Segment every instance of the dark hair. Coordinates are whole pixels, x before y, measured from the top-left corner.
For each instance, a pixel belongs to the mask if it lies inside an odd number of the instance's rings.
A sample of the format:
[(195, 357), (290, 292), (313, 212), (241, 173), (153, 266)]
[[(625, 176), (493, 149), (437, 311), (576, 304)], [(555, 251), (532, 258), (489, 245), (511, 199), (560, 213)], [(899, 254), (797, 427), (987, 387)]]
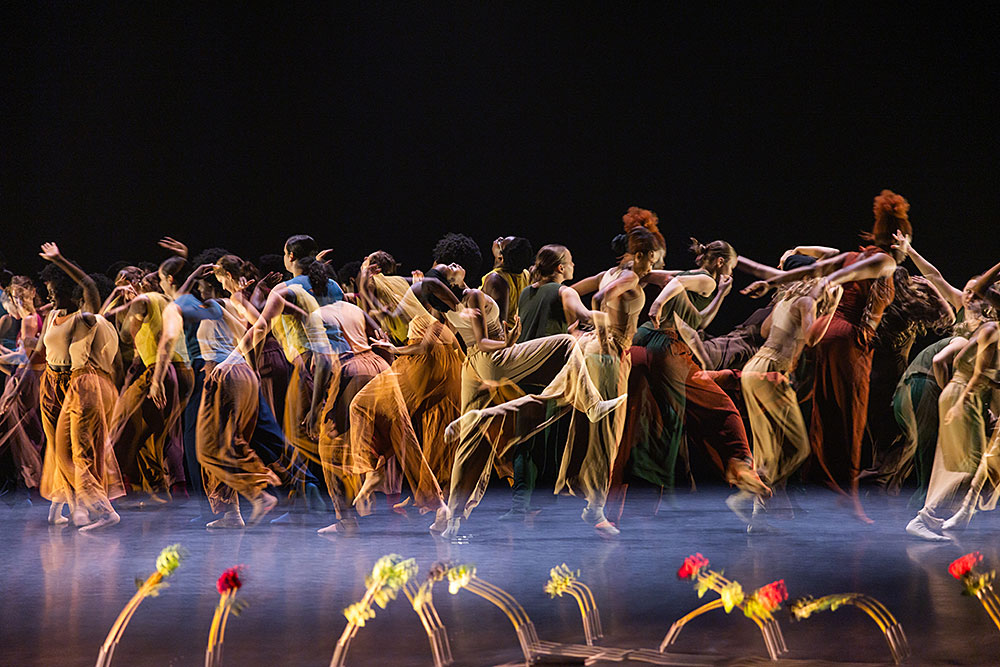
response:
[(624, 233), (619, 233), (612, 239), (611, 246), (614, 255), (619, 261), (628, 251), (628, 236)]
[(702, 244), (692, 236), (690, 249), (696, 255), (695, 259), (695, 263), (700, 267), (713, 261), (719, 258), (723, 258), (728, 261), (738, 256), (735, 250), (728, 242), (717, 240), (707, 244)]
[[(90, 273), (89, 276), (94, 282), (98, 292), (99, 298), (99, 302), (102, 303), (108, 298), (114, 289), (114, 281), (103, 273)], [(74, 298), (81, 302), (83, 298), (83, 287), (78, 285), (74, 291)]]
[(473, 239), (463, 234), (449, 232), (436, 243), (433, 252), (433, 260), (435, 264), (440, 263), (444, 264), (457, 263), (466, 269), (468, 280), (473, 283), (480, 277), (479, 272), (482, 262), (482, 257), (479, 247)]
[(230, 274), (233, 278), (237, 279), (244, 276), (247, 263), (238, 256), (232, 254), (228, 254), (221, 257), (214, 263), (223, 271)]
[(134, 284), (139, 282), (146, 273), (138, 267), (127, 264), (119, 269), (116, 273), (106, 276), (116, 281), (119, 275), (124, 274), (124, 278), (129, 282)]
[(64, 300), (74, 299), (74, 292), (77, 284), (60, 268), (53, 264), (49, 264), (44, 267), (40, 273), (40, 279), (45, 283), (51, 284), (57, 299)]
[(347, 285), (352, 280), (356, 281), (362, 262), (355, 260), (345, 263), (337, 272), (337, 281), (343, 285)]
[[(462, 300), (464, 290), (451, 284), (443, 273), (435, 267), (428, 270), (425, 274), (425, 279), (427, 278), (439, 280), (443, 285), (453, 293), (458, 301)], [(443, 313), (451, 310), (448, 305), (443, 302), (434, 294), (429, 289), (425, 294), (425, 298), (428, 304), (437, 310)]]
[(4, 268), (0, 268), (0, 287), (6, 288), (10, 285), (11, 281), (14, 276), (10, 271)]
[(893, 277), (894, 291), (894, 298), (887, 307), (876, 333), (878, 338), (883, 339), (896, 335), (905, 337), (911, 335), (924, 335), (929, 329), (943, 334), (953, 323), (952, 311), (942, 303), (936, 291), (922, 279), (918, 280), (913, 279), (905, 268), (900, 266), (895, 269)]
[(325, 264), (316, 260), (316, 255), (319, 249), (317, 242), (309, 235), (295, 235), (288, 238), (285, 243), (285, 249), (294, 259), (295, 264), (306, 274), (312, 287), (312, 292), (317, 296), (323, 297), (327, 295), (329, 274)]
[(506, 270), (513, 273), (519, 273), (530, 266), (534, 254), (532, 246), (528, 239), (521, 237), (512, 237), (503, 247), (502, 252), (503, 262), (502, 267)]
[(155, 263), (147, 261), (140, 261), (135, 265), (140, 269), (146, 274), (151, 273), (156, 273), (159, 266)]
[[(394, 275), (398, 271), (399, 265), (391, 254), (385, 251), (380, 250), (369, 255), (369, 262), (378, 266), (383, 275)], [(353, 276), (357, 276), (357, 271), (355, 271)]]
[(201, 251), (191, 260), (194, 267), (197, 267), (206, 264), (215, 264), (221, 257), (232, 254), (227, 249), (218, 247), (212, 247)]
[(123, 269), (132, 265), (131, 263), (124, 260), (120, 260), (113, 263), (109, 266), (105, 272), (107, 276), (113, 279), (117, 277), (118, 273)]
[(312, 236), (304, 235), (293, 235), (287, 239), (284, 245), (285, 250), (297, 260), (309, 257), (315, 258), (319, 250), (318, 245)]
[(180, 287), (189, 274), (188, 262), (184, 258), (177, 256), (172, 256), (162, 262), (158, 267), (158, 271), (172, 278), (175, 286)]
[(644, 227), (635, 227), (627, 233), (627, 248), (628, 254), (633, 255), (640, 253), (652, 253), (661, 248), (659, 241), (654, 234)]
[(282, 255), (276, 254), (265, 254), (258, 257), (257, 268), (264, 274), (275, 272), (283, 274), (285, 273), (285, 269)]
[(789, 271), (816, 263), (817, 259), (811, 256), (799, 254), (792, 254), (785, 258), (785, 259), (781, 266), (782, 270)]
[(559, 266), (564, 262), (568, 249), (564, 246), (556, 244), (548, 244), (539, 249), (535, 257), (535, 261), (530, 270), (532, 280), (535, 281), (543, 278), (547, 278), (555, 274)]

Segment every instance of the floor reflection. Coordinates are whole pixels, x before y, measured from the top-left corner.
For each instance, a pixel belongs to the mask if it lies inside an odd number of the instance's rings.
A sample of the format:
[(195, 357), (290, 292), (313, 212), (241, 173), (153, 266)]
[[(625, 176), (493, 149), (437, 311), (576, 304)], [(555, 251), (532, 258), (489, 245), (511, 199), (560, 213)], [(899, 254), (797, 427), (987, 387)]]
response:
[[(826, 493), (816, 490), (801, 498), (795, 518), (776, 522), (780, 534), (749, 537), (723, 503), (723, 489), (679, 496), (652, 517), (655, 496), (639, 494), (618, 541), (602, 541), (579, 520), (580, 502), (562, 498), (524, 525), (510, 525), (496, 520), (509, 506), (509, 495), (492, 491), (468, 524), (468, 544), (444, 543), (427, 534), (427, 516), (374, 515), (358, 537), (318, 536), (314, 531), (330, 522), (325, 516), (308, 516), (299, 524), (261, 527), (243, 532), (210, 533), (191, 519), (198, 511), (194, 505), (153, 512), (124, 512), (121, 525), (102, 535), (46, 526), (46, 507), (0, 509), (4, 538), (0, 543), (0, 663), (14, 665), (90, 665), (118, 613), (135, 590), (134, 579), (152, 573), (157, 554), (165, 546), (179, 541), (191, 553), (160, 596), (142, 603), (114, 656), (118, 665), (196, 665), (202, 663), (209, 626), (218, 597), (214, 582), (225, 568), (245, 563), (243, 598), (250, 606), (226, 628), (225, 663), (235, 665), (327, 665), (344, 623), (343, 608), (361, 598), (366, 574), (379, 556), (390, 552), (416, 558), (422, 573), (439, 559), (476, 564), (479, 576), (513, 594), (529, 613), (542, 639), (583, 643), (579, 611), (569, 598), (551, 600), (542, 590), (551, 567), (566, 562), (596, 594), (607, 646), (657, 647), (672, 622), (701, 604), (691, 584), (675, 577), (682, 558), (698, 550), (748, 590), (784, 577), (791, 597), (857, 591), (881, 599), (904, 625), (913, 654), (910, 664), (987, 664), (1000, 652), (1000, 634), (977, 601), (961, 595), (961, 585), (947, 574), (947, 564), (968, 551), (981, 550), (987, 567), (1000, 563), (1000, 522), (991, 514), (980, 515), (958, 544), (924, 544), (908, 539), (902, 529), (910, 515), (901, 502), (869, 502), (875, 527), (857, 525)], [(845, 609), (792, 623), (783, 612), (779, 618), (792, 659), (887, 662), (889, 649), (874, 623), (857, 609)], [(516, 661), (520, 654), (512, 628), (497, 608), (469, 594), (450, 596), (442, 585), (434, 594), (457, 664), (475, 665)], [(431, 665), (426, 638), (404, 598), (378, 613), (355, 638), (349, 655), (351, 664)], [(742, 656), (767, 657), (754, 624), (713, 611), (689, 625), (672, 650), (724, 661)]]

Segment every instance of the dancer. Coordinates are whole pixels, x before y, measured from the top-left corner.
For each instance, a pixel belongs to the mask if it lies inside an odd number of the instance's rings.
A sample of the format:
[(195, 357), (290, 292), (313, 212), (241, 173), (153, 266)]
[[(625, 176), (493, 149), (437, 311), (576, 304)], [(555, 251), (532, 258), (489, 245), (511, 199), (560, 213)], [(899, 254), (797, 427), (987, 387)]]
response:
[(493, 269), (483, 277), (481, 288), (483, 292), (497, 303), (499, 310), (499, 318), (509, 328), (514, 327), (514, 318), (518, 311), (518, 302), (520, 294), (531, 280), (527, 268), (531, 264), (533, 253), (530, 241), (521, 237), (508, 236), (496, 239), (491, 246), (495, 262)]
[[(807, 430), (789, 376), (805, 346), (813, 347), (824, 335), (843, 292), (842, 288), (824, 291), (819, 302), (811, 296), (814, 280), (783, 285), (775, 297), (775, 306), (762, 328), (767, 341), (743, 369), (741, 376), (742, 393), (749, 415), (754, 441), (754, 461), (762, 480), (773, 489), (782, 486), (786, 480), (808, 456), (810, 450)], [(760, 532), (769, 529), (764, 519), (765, 501), (758, 496), (754, 501), (752, 520), (748, 532)]]
[[(941, 383), (949, 377), (946, 369), (951, 361), (955, 370), (945, 385), (938, 403), (939, 425), (937, 445), (924, 506), (906, 526), (906, 533), (929, 541), (948, 541), (949, 538), (940, 534), (946, 522), (955, 512), (953, 508), (960, 503), (959, 497), (971, 498), (966, 492), (975, 488), (971, 501), (976, 502), (989, 467), (983, 467), (983, 474), (976, 480), (974, 475), (988, 453), (983, 399), (990, 386), (983, 374), (985, 360), (995, 360), (997, 328), (995, 323), (988, 323), (981, 326), (970, 339), (956, 338), (935, 357), (934, 364)], [(972, 508), (958, 506), (970, 516)], [(974, 479), (980, 488), (972, 485)], [(986, 353), (979, 357), (981, 349)]]
[(836, 491), (845, 494), (853, 506), (855, 516), (864, 523), (872, 523), (865, 513), (858, 495), (858, 480), (861, 462), (861, 448), (867, 414), (872, 357), (871, 341), (884, 311), (893, 298), (892, 276), (901, 253), (892, 247), (895, 232), (911, 237), (912, 229), (908, 216), (909, 204), (902, 196), (885, 189), (874, 200), (874, 225), (871, 233), (863, 236), (873, 243), (861, 251), (844, 253), (752, 284), (742, 291), (758, 298), (773, 286), (812, 277), (823, 277), (812, 291), (818, 299), (823, 290), (844, 284), (844, 294), (823, 339), (816, 347), (816, 362), (810, 440), (824, 482)]
[[(157, 353), (156, 368), (150, 388), (150, 396), (161, 409), (167, 405), (167, 399), (163, 382), (173, 350), (182, 335), (193, 338), (201, 349), (205, 376), (197, 419), (196, 457), (202, 481), (212, 512), (224, 515), (206, 525), (210, 528), (243, 528), (245, 523), (240, 510), (238, 495), (244, 496), (254, 507), (249, 523), (255, 523), (276, 506), (277, 499), (264, 490), (268, 485), (279, 485), (278, 477), (266, 466), (250, 446), (260, 400), (257, 376), (246, 362), (237, 344), (246, 328), (219, 304), (211, 300), (203, 303), (186, 291), (187, 287), (179, 284), (186, 262), (177, 256), (162, 263), (159, 272), (163, 292), (174, 300), (163, 312), (163, 328)], [(203, 265), (192, 277), (206, 276), (212, 271), (213, 265)]]
[[(96, 284), (80, 268), (63, 257), (54, 243), (44, 243), (40, 255), (53, 264), (42, 273), (54, 307), (49, 314), (36, 353), (40, 356), (44, 352), (48, 365), (40, 386), (40, 400), (47, 443), (40, 487), (41, 495), (50, 501), (49, 523), (64, 524), (68, 522), (61, 509), (69, 504), (74, 524), (85, 532), (117, 524), (121, 520), (110, 501), (124, 494), (109, 432), (116, 392), (113, 380), (118, 352), (118, 337), (113, 325), (95, 312), (100, 304)], [(82, 303), (78, 307), (73, 298), (74, 283), (83, 289)]]

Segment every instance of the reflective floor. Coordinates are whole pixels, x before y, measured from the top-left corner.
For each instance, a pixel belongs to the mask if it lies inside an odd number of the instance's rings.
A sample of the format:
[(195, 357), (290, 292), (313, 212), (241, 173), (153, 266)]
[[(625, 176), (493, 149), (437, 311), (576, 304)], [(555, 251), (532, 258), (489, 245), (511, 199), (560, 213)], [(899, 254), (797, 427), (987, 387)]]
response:
[[(677, 496), (654, 515), (655, 494), (635, 493), (619, 539), (605, 542), (578, 518), (584, 503), (570, 497), (551, 501), (528, 523), (513, 524), (496, 520), (509, 506), (509, 492), (492, 490), (466, 527), (468, 539), (456, 544), (433, 539), (426, 530), (431, 518), (380, 513), (367, 520), (359, 537), (321, 537), (314, 531), (327, 523), (324, 514), (303, 515), (299, 525), (266, 525), (239, 532), (210, 532), (192, 518), (199, 512), (196, 502), (154, 512), (122, 512), (122, 524), (99, 535), (45, 525), (46, 507), (0, 507), (0, 665), (91, 665), (114, 618), (135, 590), (134, 578), (152, 573), (157, 554), (165, 546), (179, 541), (190, 553), (161, 595), (141, 603), (114, 657), (117, 665), (203, 665), (205, 643), (216, 601), (215, 579), (227, 566), (246, 564), (245, 584), (238, 596), (250, 606), (229, 624), (224, 656), (227, 665), (328, 665), (345, 620), (342, 609), (361, 598), (366, 574), (379, 556), (392, 552), (416, 559), (423, 573), (436, 560), (474, 563), (480, 577), (511, 592), (528, 611), (542, 640), (583, 643), (580, 614), (570, 598), (550, 599), (542, 590), (551, 567), (566, 562), (594, 590), (608, 646), (657, 648), (672, 622), (711, 597), (699, 600), (690, 582), (675, 578), (684, 557), (698, 550), (749, 590), (783, 577), (791, 597), (862, 591), (883, 601), (902, 624), (913, 652), (908, 664), (998, 664), (1000, 634), (976, 599), (962, 596), (960, 584), (948, 575), (947, 564), (967, 551), (982, 550), (985, 565), (1000, 563), (1000, 521), (995, 513), (979, 515), (957, 544), (925, 544), (906, 537), (903, 528), (910, 515), (902, 499), (866, 503), (876, 525), (862, 527), (823, 490), (792, 496), (800, 507), (793, 518), (773, 521), (781, 533), (752, 537), (723, 503), (728, 491), (718, 489)], [(887, 663), (890, 651), (873, 621), (855, 608), (840, 608), (794, 624), (782, 610), (780, 620), (792, 660)], [(500, 611), (466, 591), (452, 597), (442, 585), (434, 595), (458, 665), (513, 663), (521, 656), (512, 628)], [(403, 600), (391, 604), (360, 630), (351, 647), (347, 664), (432, 665), (427, 642), (412, 608)], [(719, 610), (690, 623), (671, 650), (702, 663), (765, 662), (767, 654), (757, 628), (737, 611), (728, 617)]]

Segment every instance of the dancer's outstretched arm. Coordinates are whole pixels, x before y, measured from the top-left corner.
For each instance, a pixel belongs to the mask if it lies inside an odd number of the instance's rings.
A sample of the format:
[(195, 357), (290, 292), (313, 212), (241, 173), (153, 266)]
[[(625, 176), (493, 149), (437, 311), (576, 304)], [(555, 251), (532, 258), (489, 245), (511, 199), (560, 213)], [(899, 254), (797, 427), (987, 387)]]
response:
[(913, 248), (909, 238), (898, 231), (894, 234), (895, 243), (892, 247), (908, 256), (923, 276), (934, 285), (941, 294), (956, 311), (962, 308), (962, 291), (946, 281), (938, 269)]
[(40, 256), (44, 259), (53, 263), (61, 269), (75, 282), (83, 288), (83, 311), (93, 313), (99, 312), (101, 304), (96, 284), (82, 269), (62, 256), (57, 245), (49, 241), (41, 246)]

